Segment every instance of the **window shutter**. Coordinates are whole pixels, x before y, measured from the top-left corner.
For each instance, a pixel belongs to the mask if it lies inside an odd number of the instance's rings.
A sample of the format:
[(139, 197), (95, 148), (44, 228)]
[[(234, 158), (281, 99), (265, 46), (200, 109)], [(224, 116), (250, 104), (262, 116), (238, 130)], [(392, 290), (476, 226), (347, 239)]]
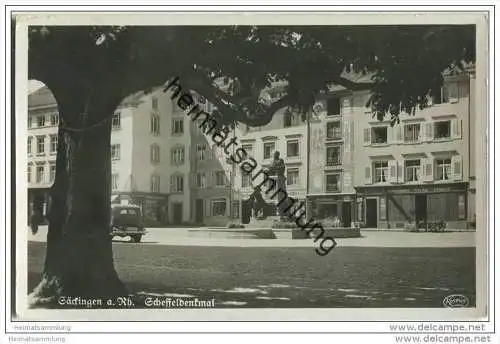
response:
[(175, 179), (172, 175), (170, 178), (170, 192), (175, 192), (176, 190), (175, 191), (175, 187), (174, 183)]
[(461, 139), (462, 137), (462, 120), (458, 119), (453, 119), (452, 122), (452, 137), (455, 139)]
[(207, 184), (209, 184), (209, 186), (214, 186), (215, 184), (215, 172), (211, 171), (213, 172), (210, 172), (209, 182), (208, 180)]
[(213, 201), (210, 201), (208, 202), (209, 206), (209, 210), (208, 212), (209, 216), (213, 216)]
[(451, 160), (452, 165), (453, 177), (454, 180), (461, 180), (462, 178), (462, 157), (458, 155), (459, 156), (453, 156)]
[(366, 168), (365, 166), (365, 184), (372, 184), (372, 168), (371, 166), (367, 166)]
[(418, 181), (420, 182), (424, 180), (425, 180), (425, 161), (426, 160), (422, 159), (420, 161), (420, 169), (419, 167), (420, 172)]
[(424, 131), (423, 142), (427, 142), (432, 141), (434, 136), (433, 129), (433, 123), (431, 122), (429, 123), (424, 123)]
[(395, 140), (397, 144), (399, 144), (403, 143), (403, 131), (404, 127), (402, 125), (398, 125), (392, 128), (396, 131), (396, 136)]
[(424, 180), (427, 181), (433, 181), (434, 177), (434, 163), (433, 159), (425, 159), (425, 175)]
[(397, 177), (396, 182), (401, 183), (405, 182), (404, 181), (404, 175), (403, 173), (404, 161), (398, 161), (397, 164)]
[(371, 129), (369, 128), (365, 128), (364, 131), (364, 138), (363, 143), (365, 146), (370, 144), (371, 142)]
[(397, 175), (396, 177), (397, 169), (396, 161), (393, 160), (388, 162), (389, 176), (388, 181), (391, 183), (395, 183), (397, 180)]

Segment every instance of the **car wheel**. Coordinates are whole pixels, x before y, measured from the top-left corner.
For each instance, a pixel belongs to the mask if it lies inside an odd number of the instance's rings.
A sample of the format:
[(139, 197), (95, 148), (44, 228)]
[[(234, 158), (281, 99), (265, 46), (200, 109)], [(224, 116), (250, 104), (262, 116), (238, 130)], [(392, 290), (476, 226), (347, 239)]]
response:
[(135, 243), (139, 243), (141, 241), (142, 235), (134, 235), (133, 234), (132, 239)]

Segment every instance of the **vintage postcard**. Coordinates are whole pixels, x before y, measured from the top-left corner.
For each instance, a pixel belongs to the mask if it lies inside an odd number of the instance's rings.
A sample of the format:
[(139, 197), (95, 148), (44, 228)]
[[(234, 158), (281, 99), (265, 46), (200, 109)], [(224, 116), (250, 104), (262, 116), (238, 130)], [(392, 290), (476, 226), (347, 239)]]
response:
[(181, 12), (121, 13), (14, 13), (15, 73), (15, 148), (16, 221), (11, 234), (15, 239), (13, 319), (48, 321), (195, 321), (378, 321), (419, 320), (474, 321), (487, 318), (489, 306), (487, 165), (488, 95), (488, 12), (425, 12), (195, 13)]

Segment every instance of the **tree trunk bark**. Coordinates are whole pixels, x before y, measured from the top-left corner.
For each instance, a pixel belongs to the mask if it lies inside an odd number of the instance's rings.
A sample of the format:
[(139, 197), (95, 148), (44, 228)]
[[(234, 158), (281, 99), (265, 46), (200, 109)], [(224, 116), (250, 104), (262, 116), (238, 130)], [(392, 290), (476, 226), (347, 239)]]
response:
[(103, 298), (114, 298), (118, 296), (125, 296), (127, 292), (114, 269), (111, 240), (109, 230), (111, 186), (110, 138), (111, 134), (111, 117), (120, 101), (120, 97), (110, 97), (109, 93), (77, 92), (73, 91), (53, 92), (59, 107), (58, 145), (55, 181), (50, 191), (49, 227), (47, 238), (47, 249), (42, 279), (30, 296), (31, 306), (52, 304), (56, 306), (60, 297)]

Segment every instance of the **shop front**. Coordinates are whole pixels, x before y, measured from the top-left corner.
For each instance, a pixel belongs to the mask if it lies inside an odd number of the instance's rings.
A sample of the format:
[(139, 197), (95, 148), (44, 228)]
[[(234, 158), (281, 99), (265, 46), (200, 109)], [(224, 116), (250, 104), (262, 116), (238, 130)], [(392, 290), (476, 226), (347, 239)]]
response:
[(144, 222), (147, 227), (154, 227), (168, 224), (168, 194), (158, 194), (135, 192), (131, 192), (129, 193), (118, 193), (113, 195), (111, 201), (112, 204), (132, 204), (139, 205), (141, 208)]
[(35, 211), (41, 216), (38, 219), (38, 221), (41, 221), (41, 224), (47, 224), (47, 218), (46, 220), (48, 210), (49, 200), (49, 194), (50, 188), (28, 188), (28, 224), (32, 223), (31, 222), (32, 216)]
[(355, 195), (351, 194), (347, 195), (309, 195), (307, 200), (308, 202), (309, 217), (315, 220), (326, 220), (335, 221), (338, 219), (343, 227), (351, 227), (351, 223), (355, 220)]
[(369, 187), (357, 188), (356, 202), (358, 221), (368, 228), (403, 229), (406, 223), (413, 223), (421, 222), (426, 223), (444, 221), (449, 229), (465, 229), (468, 225), (467, 197), (468, 191), (467, 183), (452, 183), (443, 185), (430, 185)]

